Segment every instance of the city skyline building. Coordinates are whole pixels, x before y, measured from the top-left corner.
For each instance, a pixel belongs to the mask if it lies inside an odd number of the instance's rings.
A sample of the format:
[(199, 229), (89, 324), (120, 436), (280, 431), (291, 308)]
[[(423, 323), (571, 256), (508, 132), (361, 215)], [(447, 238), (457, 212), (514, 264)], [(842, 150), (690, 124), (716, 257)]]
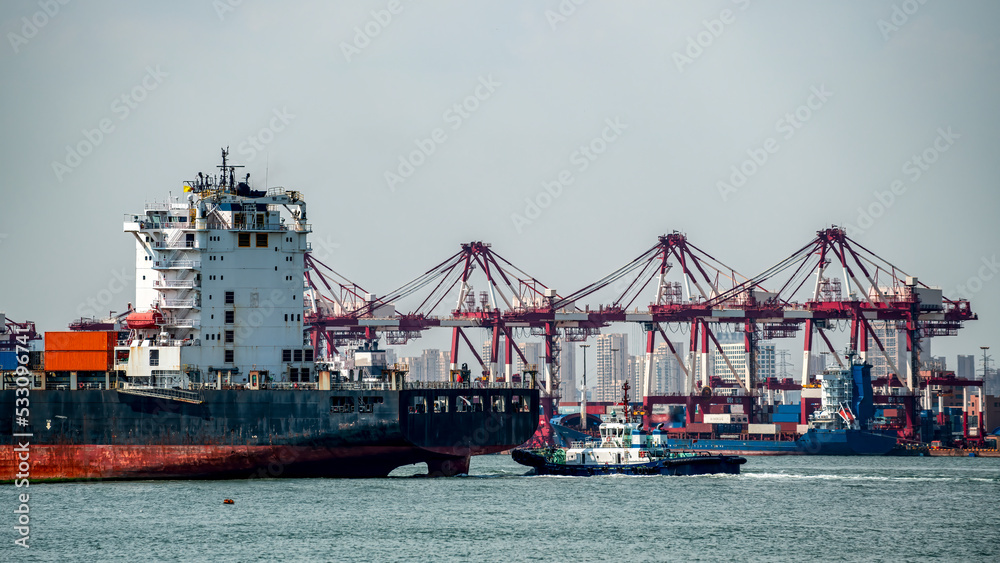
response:
[(561, 347), (559, 353), (559, 366), (560, 388), (563, 391), (562, 396), (568, 400), (577, 400), (579, 397), (579, 385), (578, 380), (580, 377), (577, 372), (576, 361), (576, 348), (575, 343), (560, 339)]
[[(728, 342), (719, 344), (739, 378), (740, 382), (745, 382), (750, 369), (744, 342)], [(757, 356), (756, 377), (757, 381), (776, 377), (776, 349), (774, 344), (762, 342), (757, 345), (758, 352)], [(717, 353), (714, 357), (714, 368), (716, 376), (729, 383), (735, 383), (736, 379), (722, 355)]]
[(408, 378), (411, 381), (440, 382), (448, 380), (449, 352), (436, 349), (424, 349), (420, 356), (402, 357), (398, 361), (405, 364), (409, 367)]
[[(537, 366), (540, 371), (543, 369), (542, 364), (544, 364), (544, 343), (540, 342), (522, 342), (517, 344), (524, 356), (527, 360), (527, 364), (532, 364)], [(515, 351), (514, 355), (515, 363), (515, 373), (523, 374), (526, 366), (524, 361)]]
[[(680, 394), (684, 389), (684, 373), (676, 358), (666, 343), (659, 343), (654, 352), (654, 362), (650, 394), (657, 395)], [(673, 342), (674, 348), (683, 359), (685, 346), (683, 342)]]
[(617, 334), (601, 334), (596, 339), (595, 346), (596, 350), (595, 373), (593, 388), (594, 400), (612, 402), (618, 399), (621, 385), (626, 375), (628, 347), (628, 338), (626, 334), (615, 333)]
[(974, 355), (957, 355), (957, 366), (956, 373), (957, 377), (967, 379), (975, 379), (977, 371), (976, 368), (976, 359)]

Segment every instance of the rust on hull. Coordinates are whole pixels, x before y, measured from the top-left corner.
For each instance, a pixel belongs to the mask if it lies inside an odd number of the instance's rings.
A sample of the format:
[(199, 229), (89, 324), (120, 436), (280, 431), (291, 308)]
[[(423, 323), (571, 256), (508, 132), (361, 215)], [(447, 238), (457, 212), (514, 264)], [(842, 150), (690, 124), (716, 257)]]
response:
[[(318, 391), (208, 390), (199, 392), (199, 402), (177, 401), (110, 390), (31, 391), (31, 425), (15, 427), (10, 418), (0, 420), (0, 482), (15, 481), (27, 466), (31, 481), (109, 479), (216, 479), (262, 477), (382, 477), (404, 464), (427, 463), (430, 475), (452, 475), (468, 472), (470, 456), (505, 451), (526, 441), (535, 430), (537, 414), (490, 408), (467, 412), (456, 408), (462, 395), (480, 395), (475, 404), (509, 406), (511, 394), (520, 395), (519, 401), (537, 403), (537, 389), (408, 389), (401, 391), (367, 389)], [(433, 401), (449, 403), (440, 413), (411, 408)], [(13, 406), (15, 398), (12, 390), (0, 391), (0, 403)], [(27, 452), (17, 452), (25, 443)]]
[[(305, 446), (185, 446), (31, 445), (30, 450), (30, 481), (79, 480), (276, 478), (281, 477), (385, 477), (396, 467), (426, 461), (431, 473), (450, 475), (468, 472), (468, 455), (450, 455), (443, 451), (431, 452), (411, 447), (362, 446), (347, 448), (320, 448)], [(0, 452), (0, 470), (5, 477), (17, 475), (19, 461), (10, 447)]]

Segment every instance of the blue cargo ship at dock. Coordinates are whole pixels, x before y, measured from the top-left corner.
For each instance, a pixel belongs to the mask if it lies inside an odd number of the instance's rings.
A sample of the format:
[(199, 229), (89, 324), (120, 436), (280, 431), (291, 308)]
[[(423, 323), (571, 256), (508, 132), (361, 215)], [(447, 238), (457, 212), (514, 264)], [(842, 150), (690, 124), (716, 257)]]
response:
[(664, 440), (667, 447), (677, 450), (700, 450), (729, 455), (884, 455), (895, 447), (897, 440), (895, 436), (853, 429), (813, 429), (793, 440), (727, 439), (701, 439), (695, 438), (685, 439), (675, 438)]

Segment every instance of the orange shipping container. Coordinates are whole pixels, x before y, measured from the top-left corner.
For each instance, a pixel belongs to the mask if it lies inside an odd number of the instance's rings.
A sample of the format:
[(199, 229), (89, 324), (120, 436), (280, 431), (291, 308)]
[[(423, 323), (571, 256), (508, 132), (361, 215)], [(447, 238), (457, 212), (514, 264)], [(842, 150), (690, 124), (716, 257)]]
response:
[(113, 350), (117, 340), (117, 333), (113, 331), (62, 331), (58, 332), (45, 332), (45, 351), (104, 351)]
[(793, 433), (797, 432), (798, 423), (794, 422), (776, 422), (777, 429), (781, 432)]
[(47, 351), (44, 356), (45, 371), (108, 371), (112, 364), (112, 351)]

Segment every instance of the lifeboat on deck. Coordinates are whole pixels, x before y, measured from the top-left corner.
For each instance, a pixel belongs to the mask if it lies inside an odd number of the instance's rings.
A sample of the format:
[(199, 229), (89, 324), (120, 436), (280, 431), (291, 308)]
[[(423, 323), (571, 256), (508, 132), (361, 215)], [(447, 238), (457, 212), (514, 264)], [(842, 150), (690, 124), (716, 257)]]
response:
[(148, 312), (134, 312), (128, 315), (126, 319), (126, 324), (129, 329), (147, 329), (156, 328), (163, 325), (163, 315), (158, 311), (150, 311)]

